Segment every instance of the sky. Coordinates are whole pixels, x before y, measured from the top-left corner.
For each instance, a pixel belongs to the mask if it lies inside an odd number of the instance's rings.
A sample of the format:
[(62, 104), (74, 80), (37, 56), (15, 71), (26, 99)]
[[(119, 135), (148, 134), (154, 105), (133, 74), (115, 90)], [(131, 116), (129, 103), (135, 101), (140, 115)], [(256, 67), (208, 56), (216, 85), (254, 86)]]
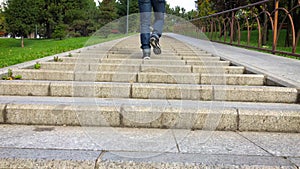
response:
[(185, 8), (187, 12), (188, 11), (191, 11), (193, 9), (195, 10), (196, 9), (195, 6), (195, 0), (167, 0), (167, 4), (168, 2), (173, 9), (175, 6), (179, 6)]

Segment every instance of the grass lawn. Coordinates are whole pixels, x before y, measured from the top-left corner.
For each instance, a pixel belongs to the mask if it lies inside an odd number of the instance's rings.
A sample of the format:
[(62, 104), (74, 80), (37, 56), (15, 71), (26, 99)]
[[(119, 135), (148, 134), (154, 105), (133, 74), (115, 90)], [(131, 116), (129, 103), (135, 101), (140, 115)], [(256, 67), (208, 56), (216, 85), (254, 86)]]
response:
[(21, 48), (21, 39), (5, 38), (0, 38), (0, 68), (1, 68), (36, 59), (68, 51), (95, 44), (127, 36), (125, 35), (111, 35), (107, 38), (91, 37), (70, 38), (62, 40), (44, 39), (24, 39), (25, 48)]
[[(292, 52), (292, 47), (285, 47), (285, 40), (286, 30), (281, 30), (278, 40), (277, 49), (279, 51)], [(255, 30), (251, 32), (249, 46), (258, 47), (258, 32), (259, 31)], [(241, 31), (241, 45), (247, 45), (247, 41), (248, 33), (247, 31)], [(263, 47), (267, 49), (272, 49), (272, 45), (273, 33), (271, 30), (269, 33), (269, 41)], [(223, 35), (220, 39), (219, 36), (219, 32), (213, 34), (212, 39), (213, 40), (224, 42), (224, 37)], [(192, 32), (188, 32), (187, 35), (194, 37), (198, 36), (197, 35), (193, 30)], [(211, 37), (211, 35), (210, 33), (206, 33), (202, 35), (204, 39), (206, 39)], [(300, 43), (299, 43), (296, 49), (296, 53), (300, 53)], [(283, 55), (283, 56), (296, 59), (300, 59), (299, 57), (289, 56)], [(230, 35), (227, 35), (226, 42), (230, 43)], [(236, 40), (234, 43), (234, 44), (238, 44)]]

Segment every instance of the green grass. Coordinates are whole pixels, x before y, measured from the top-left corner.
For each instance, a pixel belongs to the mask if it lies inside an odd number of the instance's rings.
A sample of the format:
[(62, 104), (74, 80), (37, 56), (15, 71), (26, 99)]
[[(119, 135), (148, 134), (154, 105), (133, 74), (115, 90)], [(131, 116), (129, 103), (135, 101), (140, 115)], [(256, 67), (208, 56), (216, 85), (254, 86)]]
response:
[(0, 38), (0, 68), (6, 67), (12, 65), (41, 58), (76, 49), (86, 46), (89, 46), (95, 44), (120, 38), (127, 35), (111, 35), (107, 38), (95, 37), (90, 37), (70, 38), (62, 40), (44, 39), (24, 39), (25, 48), (21, 48), (21, 39), (11, 39), (13, 38), (8, 39)]
[[(292, 52), (292, 47), (285, 47), (285, 40), (286, 30), (281, 30), (278, 40), (277, 49), (278, 51), (291, 52)], [(259, 31), (255, 30), (251, 32), (249, 46), (256, 47), (258, 47), (258, 32)], [(263, 48), (272, 50), (272, 45), (273, 33), (271, 30), (269, 33), (269, 40), (264, 46), (263, 44)], [(246, 31), (242, 31), (241, 34), (241, 40), (240, 44), (243, 45), (248, 45), (247, 39), (248, 37), (248, 32)], [(220, 37), (219, 36), (219, 31), (218, 33), (214, 33), (212, 37), (212, 40), (223, 42), (224, 42), (224, 36)], [(194, 37), (198, 36), (197, 35), (194, 31), (190, 32), (187, 32), (186, 35)], [(201, 37), (205, 39), (209, 38), (211, 38), (211, 34), (210, 33), (206, 33), (201, 36), (207, 36), (205, 37)], [(280, 55), (282, 56), (289, 57), (289, 58), (300, 59), (299, 57), (284, 55)], [(296, 53), (300, 53), (300, 43), (299, 43), (296, 49)], [(226, 40), (227, 43), (230, 43), (230, 35), (227, 35)], [(237, 40), (232, 43), (234, 44), (238, 44)]]
[[(286, 30), (281, 30), (281, 31), (278, 38), (277, 46), (277, 50), (280, 51), (288, 52), (292, 52), (292, 47), (285, 47), (285, 40)], [(258, 47), (258, 37), (259, 39), (258, 31), (256, 30), (251, 32), (249, 46), (256, 47)], [(270, 31), (267, 43), (262, 46), (263, 48), (267, 49), (272, 50), (273, 40), (273, 33), (274, 32)], [(242, 31), (241, 34), (241, 40), (240, 44), (243, 45), (248, 45), (247, 38), (248, 34), (247, 31)], [(296, 53), (300, 53), (300, 44), (299, 44), (296, 49)], [(227, 36), (226, 42), (230, 42), (230, 38), (231, 37)], [(237, 40), (236, 42), (235, 40), (234, 44), (238, 44)], [(220, 40), (224, 41), (224, 37)], [(291, 56), (291, 58), (297, 58), (292, 56)], [(217, 39), (216, 37), (215, 40)]]

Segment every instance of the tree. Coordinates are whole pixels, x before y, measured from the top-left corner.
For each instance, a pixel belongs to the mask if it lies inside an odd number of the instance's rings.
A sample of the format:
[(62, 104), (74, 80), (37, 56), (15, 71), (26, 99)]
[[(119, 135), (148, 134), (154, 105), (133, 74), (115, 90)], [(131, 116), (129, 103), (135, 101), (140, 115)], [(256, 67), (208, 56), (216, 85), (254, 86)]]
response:
[(214, 4), (212, 0), (197, 0), (196, 3), (197, 3), (198, 11), (198, 16), (201, 17), (210, 15), (216, 12), (215, 8), (214, 10), (215, 2)]
[(6, 28), (5, 19), (4, 13), (1, 11), (0, 12), (0, 32), (6, 32)]
[(57, 32), (63, 27), (67, 30), (64, 30), (71, 36), (88, 36), (89, 34), (97, 29), (97, 20), (100, 15), (99, 11), (96, 6), (95, 0), (71, 0), (73, 1), (67, 0), (43, 0), (45, 1), (43, 9), (40, 16), (40, 22), (45, 28), (45, 36), (52, 39), (52, 34), (56, 29), (60, 29)]
[(7, 23), (7, 27), (8, 31), (14, 35), (19, 36), (21, 36), (21, 46), (24, 47), (24, 37), (28, 35), (29, 33), (33, 32), (36, 24), (37, 24), (38, 20), (38, 15), (40, 14), (40, 10), (43, 3), (43, 0), (8, 0), (7, 3), (7, 7), (5, 7), (5, 13), (4, 11), (6, 21)]
[[(136, 0), (128, 0), (129, 2), (129, 32), (133, 32), (139, 29), (139, 10), (138, 1)], [(118, 0), (116, 5), (117, 9), (118, 18), (120, 18), (119, 21), (118, 28), (120, 32), (125, 33), (126, 33), (126, 29), (127, 17), (124, 16), (127, 16), (127, 0)]]
[(100, 14), (99, 23), (100, 21), (101, 25), (104, 25), (116, 19), (118, 15), (117, 14), (116, 2), (111, 0), (103, 0), (99, 5)]

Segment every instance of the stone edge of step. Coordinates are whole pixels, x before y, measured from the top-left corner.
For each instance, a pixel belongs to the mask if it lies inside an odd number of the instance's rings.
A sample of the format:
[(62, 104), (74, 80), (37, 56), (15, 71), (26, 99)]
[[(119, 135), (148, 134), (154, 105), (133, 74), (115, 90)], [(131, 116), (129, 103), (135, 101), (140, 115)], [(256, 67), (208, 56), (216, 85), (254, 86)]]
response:
[(265, 156), (228, 155), (218, 155), (196, 154), (170, 153), (133, 152), (121, 152), (99, 151), (92, 151), (84, 150), (86, 151), (72, 150), (52, 150), (30, 149), (16, 149), (0, 148), (0, 167), (3, 168), (68, 168), (84, 168), (91, 169), (98, 168), (96, 169), (117, 168), (121, 167), (124, 168), (171, 168), (175, 169), (188, 168), (253, 168), (295, 168), (299, 167), (292, 163), (291, 159), (283, 157)]
[[(79, 125), (113, 127), (123, 127), (162, 128), (191, 129), (204, 129), (205, 120), (216, 118), (216, 130), (227, 131), (258, 131), (281, 132), (300, 132), (300, 126), (298, 125), (300, 121), (300, 105), (265, 103), (243, 103), (239, 104), (235, 103), (214, 102), (178, 101), (144, 100), (139, 100), (133, 99), (129, 100), (123, 99), (101, 99), (95, 100), (91, 98), (87, 99), (73, 100), (67, 97), (58, 104), (55, 99), (41, 98), (30, 98), (27, 100), (16, 97), (10, 98), (13, 100), (6, 100), (3, 96), (0, 103), (1, 116), (0, 123), (9, 124), (26, 124), (28, 123), (38, 125)], [(137, 121), (136, 117), (150, 117), (151, 121)], [(56, 121), (49, 118), (56, 115)], [(186, 119), (191, 119), (187, 123)]]

